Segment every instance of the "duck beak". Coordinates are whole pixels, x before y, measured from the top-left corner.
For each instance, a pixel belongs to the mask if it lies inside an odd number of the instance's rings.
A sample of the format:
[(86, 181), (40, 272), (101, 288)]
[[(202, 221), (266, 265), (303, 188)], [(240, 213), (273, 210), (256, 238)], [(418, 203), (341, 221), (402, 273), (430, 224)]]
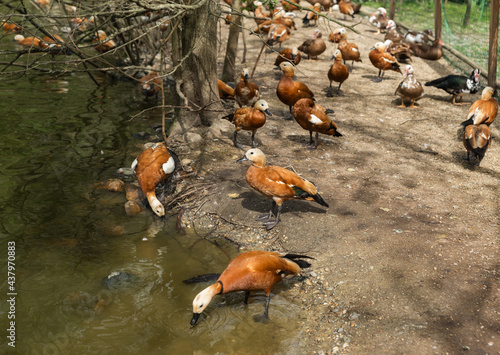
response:
[(292, 60), (295, 60), (296, 56), (297, 55), (292, 54), (291, 57), (292, 55)]
[(195, 325), (200, 315), (199, 313), (193, 313), (193, 316), (190, 322), (190, 325), (193, 326)]
[(244, 156), (241, 158), (236, 161), (239, 162), (248, 161), (249, 159), (245, 156), (247, 155)]
[(268, 110), (270, 109), (267, 109), (264, 111), (267, 115), (272, 116), (272, 113)]
[(251, 79), (250, 78), (249, 74), (245, 74), (245, 78), (247, 79)]

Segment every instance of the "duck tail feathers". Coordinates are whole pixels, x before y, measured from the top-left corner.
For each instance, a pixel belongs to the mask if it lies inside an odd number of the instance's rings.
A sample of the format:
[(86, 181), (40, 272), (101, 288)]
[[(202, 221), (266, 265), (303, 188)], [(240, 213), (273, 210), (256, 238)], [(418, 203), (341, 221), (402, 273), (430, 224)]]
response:
[(188, 284), (199, 283), (203, 282), (214, 281), (218, 279), (220, 275), (221, 274), (215, 273), (210, 273), (212, 274), (207, 274), (199, 275), (189, 279), (183, 280), (183, 283)]

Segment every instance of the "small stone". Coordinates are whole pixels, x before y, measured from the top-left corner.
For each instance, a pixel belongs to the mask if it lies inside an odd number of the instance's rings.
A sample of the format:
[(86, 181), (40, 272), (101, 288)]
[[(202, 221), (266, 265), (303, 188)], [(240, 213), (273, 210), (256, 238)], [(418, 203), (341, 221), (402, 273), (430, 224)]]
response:
[(193, 132), (189, 132), (184, 135), (184, 139), (186, 143), (191, 144), (200, 143), (203, 139), (201, 135)]
[(193, 160), (186, 158), (181, 160), (181, 164), (182, 166), (186, 166), (192, 164), (193, 162)]
[(125, 204), (125, 210), (127, 215), (136, 215), (142, 212), (143, 210), (136, 202), (132, 201), (127, 201)]
[(313, 270), (311, 273), (310, 271), (310, 275), (313, 277), (317, 277), (317, 275)]
[(350, 315), (349, 319), (351, 320), (355, 320), (359, 319), (359, 314), (355, 312), (354, 312)]

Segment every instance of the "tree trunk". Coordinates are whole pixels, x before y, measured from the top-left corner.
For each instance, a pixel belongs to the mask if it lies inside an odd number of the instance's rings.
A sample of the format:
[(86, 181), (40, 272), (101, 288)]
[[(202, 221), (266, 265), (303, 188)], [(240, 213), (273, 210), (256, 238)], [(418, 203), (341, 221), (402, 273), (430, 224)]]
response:
[(207, 136), (208, 129), (216, 120), (220, 121), (220, 112), (213, 112), (222, 108), (218, 94), (217, 80), (217, 68), (216, 63), (217, 51), (214, 41), (217, 37), (217, 23), (220, 12), (220, 6), (213, 0), (199, 0), (192, 5), (203, 3), (200, 7), (185, 14), (172, 37), (172, 59), (175, 70), (174, 75), (176, 82), (176, 96), (175, 101), (177, 106), (189, 106), (188, 110), (184, 108), (177, 110), (175, 122), (171, 130), (170, 135), (183, 135), (184, 139), (191, 142), (198, 141), (203, 136)]
[[(222, 81), (227, 82), (234, 82), (237, 72), (235, 67), (235, 63), (237, 52), (241, 21), (241, 16), (233, 14), (231, 16), (231, 25), (230, 23), (226, 52), (223, 69), (222, 77)], [(241, 0), (232, 0), (232, 9), (236, 11), (241, 11)]]
[(469, 23), (470, 17), (471, 12), (472, 0), (467, 0), (467, 5), (465, 14), (463, 22), (463, 27), (467, 27)]
[(397, 0), (391, 0), (390, 5), (389, 14), (389, 18), (394, 20), (395, 18), (395, 14), (396, 4)]

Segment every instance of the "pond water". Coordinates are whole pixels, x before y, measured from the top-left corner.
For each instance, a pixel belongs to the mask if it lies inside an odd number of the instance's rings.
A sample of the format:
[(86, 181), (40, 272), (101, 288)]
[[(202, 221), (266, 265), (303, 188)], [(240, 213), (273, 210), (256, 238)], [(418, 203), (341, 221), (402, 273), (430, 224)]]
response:
[[(98, 87), (84, 74), (68, 74), (62, 77), (34, 76), (0, 80), (0, 200), (0, 262), (2, 275), (7, 276), (8, 242), (15, 242), (15, 349), (8, 346), (9, 306), (7, 277), (2, 277), (0, 317), (3, 330), (1, 353), (43, 354), (292, 354), (300, 342), (297, 331), (301, 323), (300, 307), (288, 299), (284, 288), (276, 287), (271, 302), (269, 324), (254, 322), (254, 316), (262, 314), (264, 309), (264, 294), (257, 294), (251, 298), (248, 306), (243, 306), (241, 293), (215, 297), (194, 328), (189, 325), (192, 314), (192, 299), (208, 284), (184, 285), (181, 280), (209, 272), (221, 272), (229, 262), (226, 253), (233, 257), (239, 252), (231, 244), (220, 248), (192, 233), (180, 234), (176, 229), (174, 217), (161, 221), (149, 211), (137, 216), (127, 216), (124, 209), (125, 193), (93, 189), (92, 184), (112, 178), (119, 167), (129, 166), (146, 142), (132, 137), (133, 133), (143, 131), (154, 134), (149, 125), (160, 122), (159, 112), (154, 110), (131, 121), (130, 116), (154, 105), (153, 101), (146, 102), (133, 82), (111, 82)], [(110, 289), (102, 280), (116, 271), (130, 277), (118, 287)]]

